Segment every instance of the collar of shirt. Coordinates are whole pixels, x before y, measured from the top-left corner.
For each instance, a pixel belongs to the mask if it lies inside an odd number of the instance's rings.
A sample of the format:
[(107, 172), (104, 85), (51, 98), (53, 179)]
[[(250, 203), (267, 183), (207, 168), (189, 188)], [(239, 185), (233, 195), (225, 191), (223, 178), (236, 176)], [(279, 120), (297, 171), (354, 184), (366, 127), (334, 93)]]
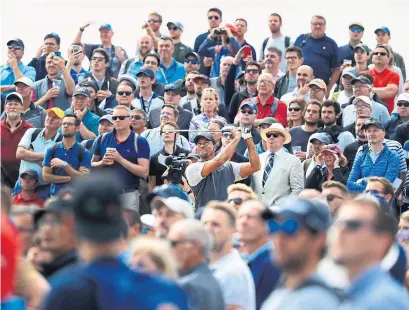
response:
[(351, 284), (347, 291), (347, 293), (351, 296), (358, 294), (370, 285), (377, 282), (377, 278), (379, 278), (383, 276), (384, 271), (382, 271), (381, 267), (378, 263), (376, 265), (368, 267), (367, 269), (362, 272), (351, 281)]
[(129, 140), (132, 136), (133, 133), (134, 135), (134, 131), (132, 130), (131, 130), (129, 135), (125, 140), (121, 141), (119, 141), (116, 135), (116, 130), (115, 128), (112, 132), (112, 134), (115, 139), (117, 144), (122, 144)]
[[(18, 67), (20, 70), (21, 72), (22, 70), (25, 66), (21, 60), (18, 66)], [(8, 69), (12, 70), (10, 66), (8, 65), (10, 64), (6, 64), (1, 67), (4, 69)]]
[[(276, 157), (282, 155), (283, 151), (284, 153), (283, 148), (281, 148), (281, 149), (274, 153), (275, 158)], [(266, 158), (267, 160), (267, 158), (269, 159), (272, 155), (273, 153), (268, 150), (266, 151), (269, 153)]]
[(255, 260), (258, 256), (266, 251), (268, 251), (272, 250), (273, 246), (271, 242), (268, 242), (259, 248), (253, 253), (247, 257), (247, 262), (249, 263)]
[[(4, 122), (4, 126), (10, 129), (11, 127), (7, 121), (6, 119), (2, 122)], [(23, 120), (22, 118), (18, 124), (17, 123), (16, 129), (20, 127), (22, 125), (23, 121)]]
[(98, 85), (100, 88), (101, 88), (105, 81), (105, 75), (102, 80), (103, 81), (101, 81), (95, 77), (95, 76), (92, 72), (92, 76), (94, 80)]
[(27, 110), (26, 110), (22, 113), (25, 114), (31, 110), (34, 110), (36, 108), (36, 104), (35, 106), (34, 102), (31, 101), (31, 102)]
[(37, 200), (38, 198), (37, 194), (35, 192), (34, 194), (31, 198), (27, 199), (25, 199), (24, 200), (23, 195), (21, 191), (18, 195), (17, 193), (16, 200), (17, 200), (21, 202), (22, 201), (27, 202), (31, 202)]
[(172, 61), (169, 67), (165, 67), (167, 66), (163, 65), (162, 61), (160, 64), (160, 67), (166, 70), (168, 70), (172, 68), (177, 66), (177, 62), (176, 62), (175, 58), (172, 57)]
[(274, 101), (274, 95), (271, 95), (268, 99), (264, 104), (264, 105), (261, 102), (259, 96), (257, 96), (254, 100), (257, 105), (262, 105), (262, 106), (269, 105), (273, 105)]

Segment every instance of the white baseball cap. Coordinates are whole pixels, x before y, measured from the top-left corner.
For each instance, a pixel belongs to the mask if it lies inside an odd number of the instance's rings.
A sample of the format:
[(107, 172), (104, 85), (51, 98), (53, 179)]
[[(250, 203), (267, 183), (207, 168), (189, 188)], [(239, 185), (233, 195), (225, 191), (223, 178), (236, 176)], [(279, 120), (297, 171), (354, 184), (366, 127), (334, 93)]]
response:
[(153, 203), (153, 208), (159, 208), (163, 206), (164, 206), (173, 211), (177, 213), (181, 214), (186, 218), (193, 218), (194, 216), (193, 206), (188, 202), (185, 200), (175, 197), (164, 198), (158, 197)]
[(34, 84), (32, 80), (29, 78), (25, 76), (22, 77), (14, 82), (14, 86), (15, 85), (18, 83), (22, 83), (32, 88), (33, 88)]

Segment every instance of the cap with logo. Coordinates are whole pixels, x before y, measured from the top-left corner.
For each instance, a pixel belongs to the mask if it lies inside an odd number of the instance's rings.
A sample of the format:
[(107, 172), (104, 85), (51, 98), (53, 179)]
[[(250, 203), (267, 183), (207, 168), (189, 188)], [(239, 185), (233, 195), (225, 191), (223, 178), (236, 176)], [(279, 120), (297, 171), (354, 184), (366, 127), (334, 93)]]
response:
[(37, 181), (39, 180), (39, 176), (37, 172), (38, 171), (36, 171), (32, 169), (29, 169), (25, 171), (20, 174), (20, 178), (24, 178), (27, 175), (36, 180)]
[(378, 120), (371, 118), (364, 123), (361, 128), (363, 130), (367, 130), (370, 126), (374, 126), (384, 131), (385, 131), (385, 128), (382, 123)]
[(390, 36), (390, 32), (389, 28), (385, 26), (382, 26), (378, 28), (373, 32), (376, 34), (380, 31), (384, 32), (385, 33)]
[(172, 91), (178, 94), (179, 95), (181, 94), (181, 90), (174, 84), (167, 84), (164, 89), (164, 93), (171, 91)]
[(22, 77), (14, 82), (14, 83), (12, 84), (17, 85), (17, 83), (21, 83), (31, 88), (33, 88), (34, 84), (32, 80), (29, 78), (25, 76)]
[(359, 45), (355, 46), (354, 51), (355, 53), (358, 49), (362, 50), (368, 55), (370, 54), (370, 50), (368, 46), (364, 44), (360, 43), (362, 44), (357, 44)]
[(330, 136), (325, 133), (314, 133), (314, 134), (310, 136), (309, 142), (312, 143), (315, 141), (313, 140), (318, 140), (319, 142), (327, 144), (327, 145), (331, 143), (331, 139)]
[(17, 38), (14, 38), (12, 39), (7, 42), (7, 46), (13, 45), (11, 44), (14, 43), (19, 46), (22, 47), (23, 51), (25, 47), (23, 41), (21, 39)]
[(153, 79), (155, 78), (155, 74), (152, 69), (151, 69), (147, 67), (141, 67), (140, 71), (135, 75), (138, 77), (141, 75), (144, 75), (149, 77)]
[(357, 82), (361, 82), (368, 85), (372, 85), (371, 81), (365, 76), (363, 75), (361, 75), (357, 77), (352, 80), (351, 84), (353, 85)]
[(153, 201), (152, 208), (154, 209), (158, 209), (162, 207), (166, 207), (176, 213), (181, 214), (186, 218), (193, 218), (194, 216), (193, 206), (188, 202), (187, 201), (177, 197), (162, 198), (160, 197)]
[(111, 115), (104, 115), (99, 119), (99, 123), (100, 123), (105, 120), (111, 123), (112, 124), (114, 124), (114, 122)]
[(57, 107), (54, 107), (46, 110), (45, 111), (48, 115), (52, 113), (54, 113), (58, 118), (63, 119), (65, 115), (63, 110)]
[(22, 104), (23, 104), (23, 98), (20, 93), (14, 92), (10, 93), (6, 96), (6, 102), (13, 101), (17, 101)]
[(246, 108), (246, 106), (250, 108), (254, 111), (257, 112), (258, 110), (257, 106), (252, 100), (248, 100), (248, 101), (243, 102), (240, 108), (242, 110), (245, 106)]
[(203, 138), (207, 140), (212, 142), (214, 145), (216, 142), (213, 136), (208, 133), (204, 132), (197, 134), (196, 137), (194, 139), (194, 144), (197, 144), (200, 139)]
[(91, 98), (91, 95), (89, 90), (85, 87), (77, 87), (74, 92), (73, 97), (78, 96), (78, 95), (85, 96), (89, 98)]
[(357, 77), (358, 73), (356, 69), (352, 67), (348, 67), (344, 69), (343, 69), (342, 73), (342, 77), (346, 76), (347, 75), (353, 78), (353, 79)]
[(179, 29), (183, 31), (183, 24), (181, 22), (177, 21), (173, 22), (168, 22), (167, 25), (168, 28), (172, 26), (173, 25)]
[(358, 103), (360, 101), (362, 101), (371, 107), (372, 107), (372, 100), (367, 96), (359, 96), (355, 98), (352, 103), (354, 105)]
[(99, 28), (99, 32), (100, 31), (103, 29), (107, 29), (112, 31), (113, 30), (111, 25), (107, 23), (104, 23), (106, 24), (102, 24)]
[(173, 197), (177, 197), (184, 200), (189, 201), (189, 197), (179, 186), (175, 185), (163, 185), (161, 186), (156, 186), (153, 190), (152, 192), (147, 195), (147, 200), (150, 204), (151, 200), (157, 196), (158, 196), (166, 198)]
[(317, 86), (322, 89), (327, 89), (327, 87), (325, 83), (322, 79), (313, 79), (313, 81), (312, 79), (308, 85), (309, 86), (313, 85)]
[(80, 88), (81, 87), (91, 87), (97, 92), (99, 91), (99, 87), (96, 82), (95, 82), (91, 80), (85, 80), (79, 83)]
[(196, 83), (200, 81), (201, 80), (208, 84), (209, 85), (211, 85), (211, 82), (208, 76), (203, 74), (202, 74), (200, 75), (199, 75), (193, 78), (193, 82)]

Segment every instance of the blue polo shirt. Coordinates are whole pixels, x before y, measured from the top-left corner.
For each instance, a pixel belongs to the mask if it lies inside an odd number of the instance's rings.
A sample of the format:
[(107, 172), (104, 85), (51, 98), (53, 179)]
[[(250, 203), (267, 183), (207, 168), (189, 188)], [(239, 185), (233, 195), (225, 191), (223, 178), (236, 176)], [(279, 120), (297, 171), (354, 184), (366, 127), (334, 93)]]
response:
[[(81, 122), (85, 125), (87, 129), (91, 131), (96, 135), (98, 136), (99, 132), (98, 131), (100, 117), (97, 115), (93, 113), (88, 110), (88, 111), (84, 116)], [(83, 137), (82, 137), (80, 132), (78, 131), (76, 134), (76, 141), (79, 142), (83, 141)], [(65, 111), (65, 115), (70, 114), (74, 114), (74, 110), (72, 109), (68, 109)]]
[[(134, 164), (138, 164), (138, 158), (148, 159), (151, 157), (149, 156), (150, 152), (149, 145), (146, 139), (140, 136), (137, 137), (137, 143), (138, 151), (135, 150), (135, 134), (133, 130), (125, 141), (119, 142), (116, 138), (116, 131), (114, 128), (114, 131), (100, 136), (95, 140), (93, 151), (95, 155), (100, 156), (101, 160), (105, 154), (108, 147), (116, 149), (122, 157)], [(139, 176), (135, 175), (117, 162), (112, 165), (103, 167), (100, 169), (112, 169), (118, 177), (117, 180), (121, 180), (123, 189), (138, 189), (139, 185)]]
[[(122, 73), (123, 74), (127, 74), (132, 76), (135, 78), (136, 78), (136, 74), (140, 71), (140, 69), (143, 65), (143, 64), (142, 60), (138, 58), (139, 59), (133, 58), (135, 59), (130, 59), (126, 61), (131, 61), (128, 68), (127, 67), (127, 71)], [(126, 62), (123, 63), (126, 65)]]
[[(53, 157), (52, 155), (53, 147), (50, 147), (46, 150), (43, 163), (43, 166), (51, 167), (51, 160), (54, 158), (58, 158), (62, 160), (67, 162), (70, 166), (77, 170), (81, 167), (84, 167), (90, 169), (91, 167), (91, 155), (89, 151), (85, 149), (77, 142), (70, 149), (66, 149), (64, 145), (61, 140), (61, 142), (56, 143), (56, 149)], [(50, 196), (55, 196), (62, 188), (71, 183), (72, 182), (67, 182), (69, 183), (51, 184), (50, 191)], [(69, 176), (69, 174), (65, 171), (63, 167), (53, 168), (53, 174), (59, 176)], [(80, 148), (84, 149), (82, 159), (80, 163)]]
[(78, 72), (71, 68), (70, 71), (70, 75), (74, 81), (75, 84), (77, 84), (83, 80), (91, 76), (91, 72), (86, 70), (83, 68), (81, 68), (80, 72)]
[[(304, 45), (301, 47), (302, 49), (304, 60), (303, 65), (307, 65), (313, 68), (313, 72), (315, 77), (321, 79), (327, 83), (329, 82), (333, 68), (340, 68), (339, 54), (339, 50), (337, 45), (335, 41), (325, 35), (319, 39), (315, 39), (309, 34), (308, 37)], [(305, 35), (301, 34), (296, 40), (294, 45), (300, 47), (303, 41)]]
[[(15, 81), (15, 77), (11, 67), (7, 64), (0, 66), (0, 85), (13, 85)], [(21, 61), (18, 66), (19, 70), (21, 71), (23, 75), (29, 78), (33, 81), (35, 81), (36, 76), (36, 72), (34, 68), (30, 66), (25, 66)], [(4, 96), (5, 95), (14, 91), (10, 91), (8, 92), (3, 92)]]
[(156, 75), (157, 82), (164, 84), (169, 84), (174, 82), (180, 79), (184, 79), (185, 75), (185, 70), (184, 65), (178, 62), (173, 58), (172, 59), (172, 64), (167, 68), (166, 68), (161, 61), (160, 67), (157, 72)]

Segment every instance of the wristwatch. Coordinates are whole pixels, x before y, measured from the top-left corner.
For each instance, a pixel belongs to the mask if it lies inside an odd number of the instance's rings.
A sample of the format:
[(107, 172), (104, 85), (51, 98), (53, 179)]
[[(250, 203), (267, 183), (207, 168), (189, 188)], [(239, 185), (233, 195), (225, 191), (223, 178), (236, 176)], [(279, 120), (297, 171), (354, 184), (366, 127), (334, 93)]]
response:
[(68, 164), (66, 161), (63, 161), (63, 167), (66, 167)]
[(82, 33), (84, 30), (84, 28), (79, 28), (79, 29)]

